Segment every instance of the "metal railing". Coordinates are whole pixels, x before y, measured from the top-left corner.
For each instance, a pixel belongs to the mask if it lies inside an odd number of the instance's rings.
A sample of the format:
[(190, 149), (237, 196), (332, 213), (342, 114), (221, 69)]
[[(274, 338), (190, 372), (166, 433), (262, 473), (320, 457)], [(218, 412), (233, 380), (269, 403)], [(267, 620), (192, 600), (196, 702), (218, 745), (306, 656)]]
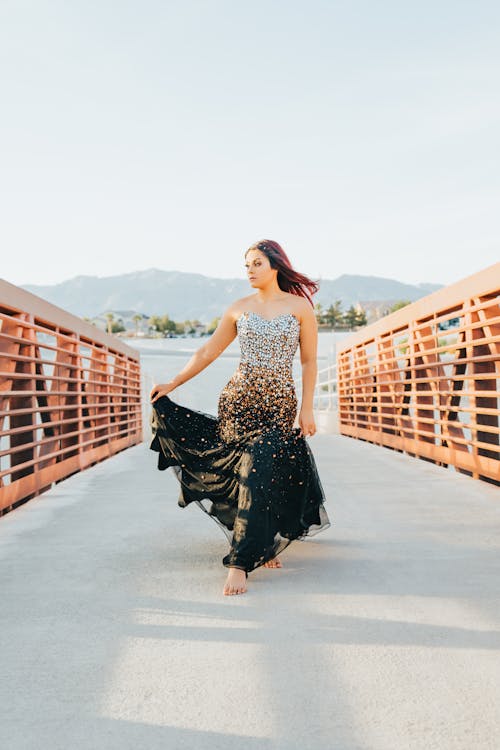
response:
[[(318, 372), (313, 395), (313, 407), (316, 418), (316, 425), (319, 432), (324, 433), (338, 433), (338, 409), (337, 386), (337, 365), (334, 357), (326, 367), (321, 368)], [(294, 378), (297, 396), (301, 399), (302, 393), (302, 376)], [(330, 353), (334, 356), (334, 350)]]
[(341, 343), (338, 352), (339, 429), (342, 434), (376, 443), (445, 466), (451, 466), (474, 477), (500, 483), (499, 410), (500, 396), (500, 262), (481, 272), (415, 302), (361, 330)]
[(7, 282), (0, 280), (0, 514), (48, 489), (52, 484), (125, 448), (141, 441), (142, 433), (139, 354), (135, 350), (77, 317)]
[(337, 363), (331, 363), (326, 367), (318, 370), (313, 399), (313, 408), (321, 411), (325, 410), (332, 411), (336, 411), (338, 407), (337, 388), (338, 384), (337, 375)]

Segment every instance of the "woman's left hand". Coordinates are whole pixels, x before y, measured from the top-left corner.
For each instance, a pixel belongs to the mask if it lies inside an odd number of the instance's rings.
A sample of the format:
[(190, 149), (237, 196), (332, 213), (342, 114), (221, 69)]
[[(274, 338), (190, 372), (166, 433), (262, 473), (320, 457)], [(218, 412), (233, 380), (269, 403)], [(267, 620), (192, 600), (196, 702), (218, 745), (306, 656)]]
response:
[(307, 409), (301, 408), (299, 415), (299, 423), (301, 431), (300, 435), (303, 436), (314, 435), (316, 431), (316, 427), (314, 418), (314, 414), (312, 409)]

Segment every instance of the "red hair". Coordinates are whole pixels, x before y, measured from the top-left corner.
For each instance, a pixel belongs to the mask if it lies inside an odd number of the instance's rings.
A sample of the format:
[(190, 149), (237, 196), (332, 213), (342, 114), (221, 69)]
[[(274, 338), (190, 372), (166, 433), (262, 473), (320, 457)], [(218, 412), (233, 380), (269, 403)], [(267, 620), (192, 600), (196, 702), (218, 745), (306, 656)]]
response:
[(283, 249), (276, 241), (268, 240), (262, 240), (254, 244), (245, 252), (245, 258), (250, 250), (259, 250), (267, 257), (270, 263), (271, 267), (278, 270), (277, 281), (280, 288), (284, 291), (300, 296), (305, 297), (313, 307), (312, 297), (319, 289), (319, 283), (293, 269), (290, 261), (287, 255)]

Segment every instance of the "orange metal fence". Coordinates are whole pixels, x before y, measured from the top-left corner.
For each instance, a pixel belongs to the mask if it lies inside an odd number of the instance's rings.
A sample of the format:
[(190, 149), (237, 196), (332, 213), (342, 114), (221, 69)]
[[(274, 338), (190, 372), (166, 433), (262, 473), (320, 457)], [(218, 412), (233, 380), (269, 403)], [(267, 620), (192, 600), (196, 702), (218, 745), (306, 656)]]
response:
[(500, 395), (500, 267), (498, 263), (449, 287), (438, 291), (368, 326), (342, 342), (337, 354), (340, 430), (342, 434), (380, 444), (446, 466), (451, 465), (473, 477), (500, 483), (499, 411)]
[(88, 323), (7, 282), (0, 280), (0, 513), (48, 489), (51, 484), (142, 440), (140, 369), (138, 353), (115, 337), (105, 333)]

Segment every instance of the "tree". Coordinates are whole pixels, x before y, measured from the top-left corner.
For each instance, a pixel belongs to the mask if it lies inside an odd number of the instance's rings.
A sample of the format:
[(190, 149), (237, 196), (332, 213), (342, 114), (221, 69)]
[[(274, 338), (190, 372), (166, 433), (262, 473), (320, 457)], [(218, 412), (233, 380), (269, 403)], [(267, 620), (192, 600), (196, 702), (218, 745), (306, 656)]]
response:
[(160, 319), (160, 324), (162, 332), (166, 334), (168, 332), (171, 322), (173, 322), (168, 314), (164, 314)]
[(177, 331), (177, 325), (175, 321), (171, 319), (168, 319), (165, 321), (165, 325), (164, 329), (166, 333), (171, 334), (176, 333)]
[(392, 305), (386, 313), (383, 313), (386, 315), (401, 309), (409, 304), (411, 304), (411, 300), (399, 300)]
[(365, 326), (367, 323), (367, 318), (365, 310), (363, 308), (359, 308), (357, 312), (357, 319), (356, 326), (361, 327), (361, 326)]
[(107, 320), (107, 331), (110, 335), (112, 332), (112, 323), (114, 319), (114, 315), (112, 312), (108, 312), (104, 314)]
[(343, 319), (348, 328), (352, 329), (357, 326), (358, 322), (358, 312), (352, 304), (347, 312), (343, 315)]
[(135, 335), (137, 338), (138, 332), (139, 322), (143, 321), (142, 320), (142, 315), (138, 313), (135, 313), (132, 319), (134, 321), (135, 325)]
[(160, 333), (162, 332), (161, 327), (161, 320), (159, 316), (155, 315), (152, 315), (148, 320), (148, 325), (154, 330)]
[(342, 305), (341, 300), (337, 300), (329, 306), (327, 310), (323, 314), (323, 321), (333, 328), (337, 327), (343, 322)]

